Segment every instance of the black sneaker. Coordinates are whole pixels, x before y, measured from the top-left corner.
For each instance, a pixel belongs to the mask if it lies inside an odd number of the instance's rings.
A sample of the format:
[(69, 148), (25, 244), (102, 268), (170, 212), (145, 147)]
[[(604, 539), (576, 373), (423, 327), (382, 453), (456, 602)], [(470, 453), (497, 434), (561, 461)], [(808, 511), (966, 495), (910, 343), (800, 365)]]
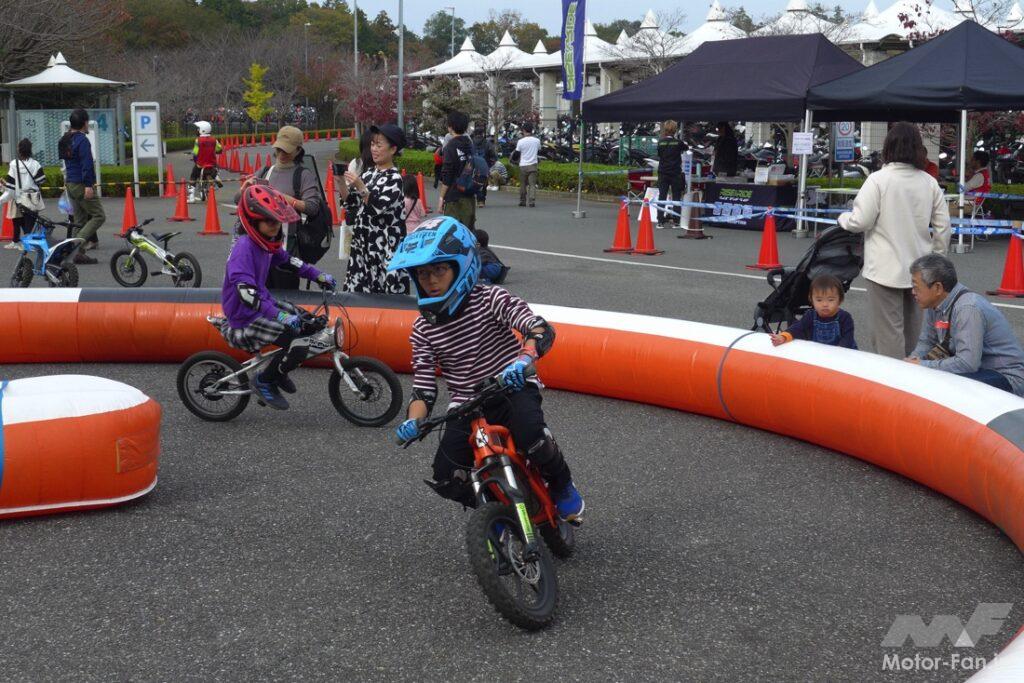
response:
[(296, 394), (297, 389), (294, 383), (287, 375), (283, 375), (279, 380), (277, 384), (278, 388), (286, 393), (291, 394)]

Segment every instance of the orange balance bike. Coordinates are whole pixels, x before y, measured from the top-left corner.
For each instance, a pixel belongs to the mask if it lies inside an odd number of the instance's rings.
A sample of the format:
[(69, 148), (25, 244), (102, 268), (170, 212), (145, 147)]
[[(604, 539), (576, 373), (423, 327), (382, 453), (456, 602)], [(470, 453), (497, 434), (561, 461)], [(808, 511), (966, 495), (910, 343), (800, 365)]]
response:
[(474, 398), (437, 417), (421, 420), (418, 441), (440, 425), (470, 417), (471, 421), (469, 440), (474, 451), (474, 463), (470, 478), (476, 503), (466, 528), (466, 542), (470, 565), (484, 593), (497, 612), (516, 626), (528, 630), (545, 628), (554, 619), (558, 598), (557, 579), (551, 553), (560, 558), (570, 557), (575, 547), (574, 525), (560, 518), (546, 483), (539, 472), (516, 447), (509, 430), (504, 426), (488, 424), (484, 416), (484, 405), (501, 398), (511, 389), (501, 383), (499, 375), (480, 384)]

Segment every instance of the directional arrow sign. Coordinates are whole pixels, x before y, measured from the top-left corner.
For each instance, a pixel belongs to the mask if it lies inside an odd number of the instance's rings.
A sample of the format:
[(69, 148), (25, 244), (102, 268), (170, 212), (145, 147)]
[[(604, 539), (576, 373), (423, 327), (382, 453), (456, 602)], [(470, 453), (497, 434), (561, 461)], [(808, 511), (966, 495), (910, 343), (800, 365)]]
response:
[(138, 158), (155, 158), (159, 156), (159, 142), (158, 135), (137, 135), (136, 146), (138, 150)]

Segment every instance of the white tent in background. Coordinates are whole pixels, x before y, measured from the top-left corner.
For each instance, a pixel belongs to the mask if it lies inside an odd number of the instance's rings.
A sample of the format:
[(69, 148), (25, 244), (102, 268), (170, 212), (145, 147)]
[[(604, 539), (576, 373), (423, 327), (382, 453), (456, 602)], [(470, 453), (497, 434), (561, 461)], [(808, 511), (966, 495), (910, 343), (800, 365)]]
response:
[(68, 89), (102, 89), (130, 85), (126, 83), (113, 81), (85, 74), (69, 67), (62, 53), (58, 53), (55, 57), (51, 56), (46, 69), (34, 75), (6, 83), (1, 86), (6, 89), (35, 88), (49, 86)]
[(452, 58), (433, 67), (409, 74), (409, 77), (417, 77), (482, 73), (482, 61), (484, 57), (478, 53), (470, 38), (467, 35), (458, 53)]
[(717, 0), (714, 0), (706, 17), (706, 22), (684, 38), (681, 51), (685, 54), (691, 53), (705, 42), (742, 38), (746, 35), (743, 31), (730, 23), (726, 14)]
[(560, 59), (560, 50), (557, 50), (553, 53), (549, 54), (542, 41), (539, 39), (529, 59), (521, 66), (524, 68), (535, 68), (547, 66), (551, 66), (553, 58), (557, 64), (557, 60)]
[[(684, 50), (685, 37), (673, 35), (661, 29), (656, 15), (650, 8), (646, 14), (639, 30), (631, 37), (627, 43), (621, 45), (617, 42), (615, 53), (620, 58), (648, 58), (653, 55), (666, 56), (673, 56), (687, 54)], [(588, 28), (592, 28), (592, 24), (588, 23)]]
[(998, 22), (998, 28), (1002, 30), (1019, 31), (1024, 30), (1024, 11), (1019, 2), (1014, 2), (1007, 14), (1002, 20)]
[(623, 28), (615, 42), (617, 47), (623, 48), (629, 45), (630, 38)]
[(879, 11), (874, 1), (875, 0), (869, 0), (869, 3), (862, 13), (860, 19), (865, 22), (873, 21), (879, 16)]
[(506, 30), (497, 48), (482, 60), (483, 67), (487, 70), (509, 70), (523, 67), (532, 61), (532, 55), (519, 49), (508, 30)]
[(836, 26), (833, 22), (828, 21), (817, 16), (810, 11), (806, 0), (789, 0), (785, 12), (774, 20), (756, 31), (755, 35), (767, 36), (822, 33), (828, 35), (834, 31)]
[[(964, 17), (959, 13), (952, 12), (915, 0), (898, 0), (894, 4), (870, 19), (866, 18), (853, 26), (840, 42), (847, 43), (868, 43), (879, 42), (888, 37), (893, 36), (906, 40), (913, 34), (928, 34), (953, 28), (964, 21)], [(917, 24), (910, 29), (905, 26), (901, 14)]]

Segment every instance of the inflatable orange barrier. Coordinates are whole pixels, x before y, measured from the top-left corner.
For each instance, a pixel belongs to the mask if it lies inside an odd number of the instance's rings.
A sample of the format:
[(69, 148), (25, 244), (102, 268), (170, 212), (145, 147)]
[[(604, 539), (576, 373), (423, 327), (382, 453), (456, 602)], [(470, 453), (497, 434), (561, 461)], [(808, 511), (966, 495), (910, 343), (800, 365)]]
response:
[[(988, 519), (1024, 549), (1024, 400), (971, 380), (863, 352), (798, 341), (775, 348), (766, 334), (680, 320), (535, 304), (534, 310), (557, 327), (557, 343), (539, 364), (540, 375), (549, 387), (647, 403), (707, 415), (797, 438), (868, 461), (912, 479), (950, 497)], [(7, 289), (0, 292), (0, 362), (181, 361), (199, 349), (228, 349), (205, 316), (219, 311), (219, 290), (122, 290)], [(412, 356), (407, 337), (416, 314), (411, 298), (341, 295), (349, 316), (346, 333), (354, 354), (376, 356), (400, 372), (410, 370)], [(311, 309), (320, 298), (312, 293), (289, 292), (290, 299)], [(1002, 657), (983, 673), (1010, 665), (1010, 657)], [(1024, 660), (1024, 645), (1008, 647)]]
[(160, 406), (141, 392), (127, 385), (104, 378), (74, 375), (23, 378), (0, 384), (0, 519), (104, 507), (122, 503), (146, 494), (156, 486), (159, 451)]

